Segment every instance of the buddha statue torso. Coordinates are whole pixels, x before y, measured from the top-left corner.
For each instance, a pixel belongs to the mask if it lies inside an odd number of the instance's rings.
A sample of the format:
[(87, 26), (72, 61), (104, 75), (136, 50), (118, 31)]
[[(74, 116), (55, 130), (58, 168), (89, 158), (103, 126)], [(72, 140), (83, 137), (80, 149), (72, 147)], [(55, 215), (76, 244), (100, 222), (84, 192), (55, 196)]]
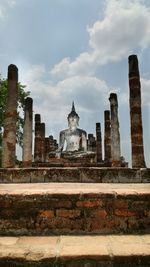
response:
[(79, 117), (75, 110), (74, 103), (73, 103), (71, 112), (68, 116), (68, 122), (69, 128), (60, 132), (59, 144), (59, 148), (58, 150), (64, 153), (73, 153), (80, 152), (82, 153), (87, 151), (87, 135), (85, 131), (81, 129), (77, 128), (79, 121)]
[(60, 146), (62, 149), (63, 150), (71, 152), (74, 151), (85, 151), (87, 150), (86, 139), (86, 132), (81, 129), (78, 129), (78, 128), (74, 130), (68, 129), (64, 130), (60, 132)]

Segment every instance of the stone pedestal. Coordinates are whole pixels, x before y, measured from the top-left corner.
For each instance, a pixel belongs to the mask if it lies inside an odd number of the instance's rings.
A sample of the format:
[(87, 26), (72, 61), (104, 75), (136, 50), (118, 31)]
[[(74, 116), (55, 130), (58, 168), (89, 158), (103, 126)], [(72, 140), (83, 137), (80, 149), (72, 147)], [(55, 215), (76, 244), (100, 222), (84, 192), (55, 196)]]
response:
[(32, 166), (32, 121), (33, 115), (32, 117), (33, 109), (33, 102), (32, 98), (28, 97), (27, 97), (25, 101), (25, 113), (23, 133), (23, 157), (22, 162), (23, 160), (23, 166), (26, 167)]
[(11, 64), (8, 68), (8, 92), (6, 105), (4, 123), (4, 132), (3, 136), (2, 153), (2, 167), (6, 168), (10, 167), (15, 167), (16, 153), (16, 132), (17, 114), (17, 110), (18, 90), (18, 70), (16, 66)]
[(96, 123), (96, 161), (99, 162), (97, 163), (102, 162), (102, 145), (101, 130), (101, 125), (100, 123)]
[(120, 166), (121, 164), (121, 159), (120, 142), (119, 124), (118, 115), (118, 105), (117, 94), (113, 93), (111, 93), (110, 96), (109, 100), (110, 100), (111, 119), (111, 154), (112, 166)]
[(141, 104), (141, 90), (140, 77), (138, 64), (138, 60), (136, 55), (132, 55), (130, 56), (129, 57), (129, 78), (130, 98), (130, 112), (131, 132), (131, 137), (132, 157), (132, 167), (135, 168), (142, 168), (146, 167), (144, 155), (143, 138), (143, 134)]
[(104, 158), (105, 162), (110, 162), (111, 160), (111, 131), (110, 116), (110, 112), (109, 110), (105, 110), (104, 113), (104, 152), (105, 156)]

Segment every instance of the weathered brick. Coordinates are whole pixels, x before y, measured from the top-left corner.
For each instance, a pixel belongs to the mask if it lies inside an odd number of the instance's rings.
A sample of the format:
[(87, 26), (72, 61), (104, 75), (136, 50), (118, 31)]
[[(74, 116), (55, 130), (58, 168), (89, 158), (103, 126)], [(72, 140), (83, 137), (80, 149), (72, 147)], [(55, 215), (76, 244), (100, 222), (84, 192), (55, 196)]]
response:
[(72, 206), (72, 202), (69, 200), (67, 200), (61, 199), (62, 200), (58, 199), (54, 200), (56, 199), (52, 199), (50, 205), (52, 208), (71, 208)]
[(107, 216), (108, 215), (106, 211), (107, 210), (102, 209), (104, 210), (95, 210), (95, 211), (91, 213), (92, 217), (95, 217), (97, 219), (98, 218), (104, 220)]
[(122, 209), (116, 209), (114, 212), (115, 215), (123, 217), (132, 217), (133, 215), (133, 217), (137, 215), (137, 212), (136, 211), (122, 210), (124, 209), (120, 210)]
[(53, 218), (54, 216), (54, 211), (50, 210), (44, 210), (39, 212), (39, 217), (44, 218)]
[(79, 210), (64, 210), (60, 209), (62, 210), (56, 210), (56, 216), (60, 217), (69, 218), (75, 218), (80, 217), (81, 213), (81, 211)]
[(113, 229), (120, 226), (120, 221), (117, 219), (116, 218), (109, 220), (107, 223), (107, 227), (111, 229)]
[(139, 221), (137, 220), (134, 219), (136, 218), (132, 218), (132, 217), (128, 219), (128, 229), (134, 229), (134, 231), (139, 228)]
[[(64, 233), (68, 233), (73, 231), (76, 230), (80, 230), (84, 229), (84, 227), (85, 223), (83, 219), (77, 218), (75, 219), (77, 220), (74, 220), (71, 218), (56, 217), (51, 223), (52, 226), (53, 224), (53, 230), (54, 228), (56, 232), (62, 234), (62, 229)], [(60, 231), (61, 228), (61, 233)]]
[(103, 232), (104, 230), (105, 227), (106, 229), (107, 221), (105, 220), (103, 220), (99, 218), (100, 219), (96, 218), (98, 219), (93, 218), (95, 219), (90, 219), (89, 222), (89, 231), (94, 231), (92, 232), (98, 231)]
[(127, 209), (129, 205), (129, 203), (127, 201), (123, 200), (115, 200), (113, 203), (113, 207), (116, 209)]
[(87, 223), (89, 231), (98, 231), (102, 232), (102, 229), (106, 228), (106, 225), (108, 225), (107, 216), (107, 212), (104, 210), (95, 210), (90, 213), (90, 216), (87, 217)]
[(101, 200), (84, 200), (82, 201), (77, 201), (76, 205), (78, 208), (82, 208), (82, 207), (86, 208), (101, 207), (103, 205), (103, 201)]
[(150, 219), (150, 209), (147, 213), (147, 215)]

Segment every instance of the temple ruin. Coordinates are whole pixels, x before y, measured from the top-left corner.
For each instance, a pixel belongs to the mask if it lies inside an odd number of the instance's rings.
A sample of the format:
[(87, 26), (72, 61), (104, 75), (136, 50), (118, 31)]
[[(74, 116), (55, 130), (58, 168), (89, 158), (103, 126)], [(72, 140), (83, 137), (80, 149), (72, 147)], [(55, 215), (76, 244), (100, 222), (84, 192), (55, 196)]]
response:
[[(118, 101), (116, 93), (111, 93), (109, 97), (110, 105), (110, 110), (104, 110), (104, 140), (102, 140), (101, 126), (101, 122), (95, 122), (96, 128), (95, 134), (91, 133), (86, 133), (86, 131), (77, 128), (79, 121), (79, 116), (76, 111), (74, 102), (71, 111), (67, 118), (69, 124), (69, 128), (60, 132), (60, 140), (57, 142), (51, 134), (49, 137), (45, 136), (45, 123), (41, 122), (41, 114), (35, 114), (34, 129), (34, 138), (32, 133), (33, 117), (33, 100), (28, 97), (25, 102), (24, 119), (23, 142), (22, 166), (27, 167), (34, 165), (49, 163), (49, 165), (56, 163), (61, 163), (68, 164), (80, 162), (81, 166), (87, 163), (92, 164), (96, 164), (101, 167), (126, 167), (127, 164), (121, 154), (121, 146), (118, 111)], [(141, 168), (146, 167), (145, 163), (143, 141), (143, 133), (141, 109), (141, 93), (140, 78), (137, 55), (131, 55), (129, 58), (129, 94), (131, 131), (132, 163), (132, 168)], [(8, 96), (5, 114), (3, 144), (2, 167), (15, 167), (16, 149), (16, 131), (17, 109), (17, 94), (18, 70), (16, 66), (10, 65), (8, 68)], [(32, 156), (32, 151), (33, 137), (34, 139), (34, 153)], [(64, 149), (64, 144), (66, 144), (66, 149)]]
[[(102, 122), (92, 121), (96, 133), (88, 133), (85, 129), (79, 128), (79, 117), (77, 104), (73, 102), (70, 112), (66, 118), (68, 122), (68, 128), (59, 130), (59, 140), (55, 139), (52, 135), (46, 136), (46, 124), (43, 120), (42, 114), (33, 114), (34, 99), (27, 97), (25, 102), (24, 115), (22, 162), (20, 166), (16, 165), (16, 137), (18, 68), (12, 64), (8, 68), (8, 94), (5, 114), (2, 155), (3, 157), (0, 175), (0, 266), (11, 267), (19, 266), (44, 267), (109, 267), (146, 267), (150, 266), (150, 169), (146, 167), (144, 154), (140, 78), (137, 55), (130, 55), (129, 60), (129, 98), (131, 138), (131, 148), (132, 168), (128, 167), (128, 164), (121, 153), (121, 146), (120, 127), (118, 111), (120, 108), (117, 94), (113, 92), (108, 96), (109, 109), (104, 110), (104, 127), (102, 127)], [(104, 134), (101, 133), (104, 128)]]

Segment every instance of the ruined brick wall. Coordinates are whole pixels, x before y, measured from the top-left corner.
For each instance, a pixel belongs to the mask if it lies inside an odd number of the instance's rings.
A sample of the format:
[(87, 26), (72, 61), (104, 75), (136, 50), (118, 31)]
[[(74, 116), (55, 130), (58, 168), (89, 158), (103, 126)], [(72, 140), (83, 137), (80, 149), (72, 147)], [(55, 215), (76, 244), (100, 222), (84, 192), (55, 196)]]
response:
[(49, 160), (50, 157), (54, 157), (55, 154), (52, 153), (52, 155), (50, 155), (51, 152), (55, 152), (58, 148), (58, 144), (56, 138), (55, 140), (51, 134), (50, 136), (45, 138), (45, 147), (46, 157), (46, 161), (50, 161)]
[(40, 168), (35, 167), (30, 169), (26, 168), (4, 169), (0, 168), (0, 183), (41, 183), (58, 182), (91, 183), (150, 183), (150, 169), (141, 169), (119, 168), (115, 168), (107, 167), (109, 168), (89, 167), (48, 167), (50, 168), (44, 167), (38, 167)]
[(87, 143), (88, 151), (91, 151), (96, 152), (96, 140), (93, 134), (88, 134), (88, 138)]
[(14, 194), (13, 192), (4, 192), (0, 194), (0, 235), (32, 235), (67, 234), (90, 234), (99, 233), (103, 234), (110, 233), (108, 234), (117, 233), (146, 233), (150, 232), (150, 194), (146, 192), (140, 193), (135, 189), (135, 193), (127, 193), (125, 188), (117, 192), (113, 191), (109, 192), (102, 189), (100, 193), (81, 193), (83, 194), (74, 193), (70, 190), (65, 192), (65, 186), (62, 193), (58, 192), (53, 193), (47, 189), (47, 193), (43, 193), (42, 191), (34, 189), (34, 193), (29, 192), (22, 194), (18, 192)]

